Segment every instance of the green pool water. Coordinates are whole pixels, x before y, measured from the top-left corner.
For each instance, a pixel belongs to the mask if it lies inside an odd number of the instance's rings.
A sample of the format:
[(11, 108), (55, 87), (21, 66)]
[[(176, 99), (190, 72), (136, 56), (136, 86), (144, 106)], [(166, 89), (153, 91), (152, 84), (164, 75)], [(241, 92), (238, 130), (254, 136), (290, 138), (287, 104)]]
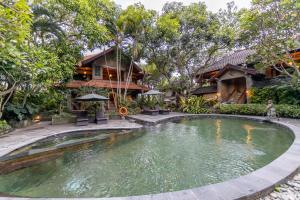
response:
[(293, 138), (289, 131), (273, 125), (244, 120), (222, 119), (199, 119), (201, 120), (182, 121), (178, 123), (168, 123), (148, 128), (119, 136), (112, 134), (107, 139), (94, 143), (91, 147), (75, 151), (67, 151), (57, 159), (23, 169), (18, 170), (8, 174), (0, 176), (0, 193), (29, 197), (114, 197), (150, 194), (182, 190), (224, 181), (247, 174), (268, 164), (286, 151), (293, 142)]

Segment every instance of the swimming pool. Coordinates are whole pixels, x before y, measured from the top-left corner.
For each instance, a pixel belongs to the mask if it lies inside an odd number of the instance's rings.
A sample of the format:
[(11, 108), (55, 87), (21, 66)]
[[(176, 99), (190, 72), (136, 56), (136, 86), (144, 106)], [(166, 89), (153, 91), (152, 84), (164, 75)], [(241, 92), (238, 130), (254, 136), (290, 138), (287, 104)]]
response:
[(44, 140), (12, 153), (13, 156), (30, 152), (34, 157), (34, 152), (46, 152), (50, 149), (69, 146), (77, 144), (79, 148), (63, 149), (54, 159), (0, 176), (0, 192), (12, 195), (31, 197), (112, 197), (151, 194), (182, 190), (206, 185), (221, 182), (247, 174), (270, 163), (287, 150), (293, 141), (293, 137), (288, 130), (269, 124), (240, 119), (213, 118), (205, 118), (194, 120), (183, 120), (177, 123), (171, 122), (120, 134), (110, 131), (89, 134), (88, 132), (58, 138)]

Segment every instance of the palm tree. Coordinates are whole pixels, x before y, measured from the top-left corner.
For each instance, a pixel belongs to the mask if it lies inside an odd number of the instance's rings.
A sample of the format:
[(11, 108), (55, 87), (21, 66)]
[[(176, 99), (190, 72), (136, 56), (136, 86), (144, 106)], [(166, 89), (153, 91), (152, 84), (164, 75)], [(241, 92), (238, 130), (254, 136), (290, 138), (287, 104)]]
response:
[(33, 18), (32, 29), (32, 33), (34, 40), (35, 44), (41, 44), (43, 45), (49, 43), (50, 41), (57, 40), (57, 43), (61, 41), (65, 38), (65, 34), (63, 29), (60, 25), (56, 20), (55, 18), (55, 14), (51, 12), (46, 8), (41, 6), (33, 6), (32, 8)]

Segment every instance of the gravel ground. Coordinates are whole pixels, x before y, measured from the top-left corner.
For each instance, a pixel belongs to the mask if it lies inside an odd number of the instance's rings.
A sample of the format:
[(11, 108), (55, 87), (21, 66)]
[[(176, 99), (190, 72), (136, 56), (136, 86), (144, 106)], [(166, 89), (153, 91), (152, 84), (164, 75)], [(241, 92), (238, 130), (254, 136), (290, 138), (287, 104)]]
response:
[(300, 173), (293, 178), (293, 179), (289, 181), (285, 184), (281, 185), (278, 187), (276, 187), (275, 191), (265, 197), (260, 199), (261, 200), (300, 200)]

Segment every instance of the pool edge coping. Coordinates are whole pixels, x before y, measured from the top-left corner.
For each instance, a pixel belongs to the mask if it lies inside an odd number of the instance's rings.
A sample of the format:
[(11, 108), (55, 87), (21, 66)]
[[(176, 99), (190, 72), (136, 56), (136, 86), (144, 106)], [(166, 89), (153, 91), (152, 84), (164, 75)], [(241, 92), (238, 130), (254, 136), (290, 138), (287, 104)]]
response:
[[(294, 141), (287, 151), (267, 165), (244, 176), (243, 176), (223, 182), (204, 186), (195, 188), (178, 191), (138, 196), (104, 198), (37, 198), (15, 197), (0, 197), (1, 200), (43, 199), (55, 200), (68, 199), (114, 200), (152, 200), (161, 199), (165, 200), (172, 199), (177, 200), (189, 199), (193, 200), (208, 199), (212, 200), (217, 199), (223, 200), (240, 199), (257, 199), (270, 193), (278, 185), (283, 183), (296, 173), (297, 173), (300, 167), (300, 128), (285, 122), (275, 121), (269, 121), (271, 123), (288, 128), (294, 134)], [(150, 122), (146, 122), (142, 125), (153, 125), (170, 121), (179, 120), (184, 118), (193, 119), (198, 119), (204, 117), (218, 117), (242, 119), (252, 120), (261, 122), (266, 121), (261, 117), (234, 115), (212, 114), (177, 114), (172, 116), (163, 118), (163, 119)], [(60, 133), (56, 133), (55, 135), (67, 133), (71, 131), (61, 131)], [(140, 121), (136, 120), (138, 123), (142, 123)], [(93, 128), (93, 130), (99, 130), (94, 128)]]

